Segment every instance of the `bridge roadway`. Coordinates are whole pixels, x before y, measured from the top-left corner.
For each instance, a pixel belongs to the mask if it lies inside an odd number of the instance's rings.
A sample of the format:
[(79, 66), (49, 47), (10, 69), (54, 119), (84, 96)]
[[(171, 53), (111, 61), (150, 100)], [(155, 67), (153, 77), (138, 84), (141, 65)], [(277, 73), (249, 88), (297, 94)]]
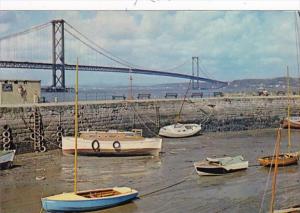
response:
[[(220, 81), (207, 78), (200, 77), (184, 74), (168, 72), (154, 70), (150, 70), (134, 68), (111, 67), (102, 66), (80, 65), (79, 66), (79, 71), (105, 72), (120, 73), (128, 73), (130, 72), (135, 74), (156, 75), (164, 76), (181, 78), (186, 79), (197, 80), (212, 83), (224, 85), (224, 86), (228, 84), (227, 82)], [(5, 68), (32, 69), (37, 69), (52, 70), (53, 68), (53, 64), (51, 63), (29, 62), (15, 61), (0, 61), (0, 68)], [(65, 70), (74, 70), (76, 69), (76, 65), (69, 64), (65, 64)], [(58, 67), (63, 65), (57, 64), (56, 66)]]

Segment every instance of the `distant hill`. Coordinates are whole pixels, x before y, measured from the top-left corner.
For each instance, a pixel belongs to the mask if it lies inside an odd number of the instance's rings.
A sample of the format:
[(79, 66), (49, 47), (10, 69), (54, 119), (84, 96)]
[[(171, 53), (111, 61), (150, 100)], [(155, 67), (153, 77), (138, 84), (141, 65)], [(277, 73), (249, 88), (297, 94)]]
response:
[[(260, 89), (265, 89), (271, 91), (278, 91), (282, 90), (285, 91), (287, 87), (287, 78), (285, 77), (277, 77), (279, 78), (263, 79), (247, 79), (235, 80), (231, 82), (230, 81), (228, 86), (222, 88), (221, 90), (230, 92), (241, 91), (239, 92), (246, 91), (256, 91)], [(154, 85), (155, 87), (159, 87), (178, 88), (187, 88), (188, 84), (189, 83), (171, 83), (169, 84), (162, 84)], [(290, 78), (290, 88), (295, 91), (300, 89), (300, 83), (299, 78)], [(200, 88), (205, 89), (213, 89), (213, 85), (208, 83), (200, 83)]]

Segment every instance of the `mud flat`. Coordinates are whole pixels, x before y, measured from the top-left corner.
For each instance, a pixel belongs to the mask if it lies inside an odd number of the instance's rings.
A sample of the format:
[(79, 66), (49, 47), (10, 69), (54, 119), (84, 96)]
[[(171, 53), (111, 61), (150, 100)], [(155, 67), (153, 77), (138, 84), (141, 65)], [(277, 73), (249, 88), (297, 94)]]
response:
[[(131, 203), (99, 212), (111, 213), (116, 212), (171, 212), (258, 212), (264, 192), (269, 169), (258, 166), (256, 159), (263, 155), (273, 154), (275, 135), (275, 129), (260, 130), (220, 133), (210, 133), (184, 139), (163, 139), (163, 154), (159, 157), (131, 157), (121, 158), (79, 157), (79, 189), (89, 189), (89, 188), (127, 185), (137, 189), (143, 195), (180, 182), (180, 184), (155, 193), (144, 196)], [(0, 171), (0, 213), (9, 213), (39, 212), (41, 207), (39, 198), (64, 191), (73, 191), (73, 156), (63, 156), (59, 149), (44, 153), (30, 153), (17, 155), (15, 168)], [(237, 155), (242, 154), (249, 162), (250, 166), (248, 170), (215, 177), (200, 177), (193, 172), (193, 162), (209, 156), (223, 156), (224, 154), (231, 155)], [(277, 203), (277, 207), (289, 206), (299, 202), (300, 194), (300, 167), (296, 165), (279, 169)], [(293, 148), (300, 151), (300, 130), (292, 133)], [(263, 207), (264, 212), (268, 209), (270, 197), (270, 185), (267, 190)], [(284, 130), (282, 147), (286, 149), (287, 134)], [(45, 180), (36, 180), (37, 177), (45, 177)], [(180, 181), (186, 178), (185, 182)]]

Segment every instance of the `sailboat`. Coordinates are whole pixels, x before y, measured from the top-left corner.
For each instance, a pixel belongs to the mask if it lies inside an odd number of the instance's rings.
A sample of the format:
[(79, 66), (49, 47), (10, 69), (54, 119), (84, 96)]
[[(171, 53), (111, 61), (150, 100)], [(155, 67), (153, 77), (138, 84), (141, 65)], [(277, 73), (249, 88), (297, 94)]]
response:
[(74, 192), (64, 193), (47, 197), (41, 199), (43, 209), (49, 212), (81, 212), (97, 210), (107, 208), (125, 203), (130, 201), (134, 199), (138, 196), (138, 191), (128, 187), (119, 187), (99, 189), (88, 190), (82, 191), (77, 191), (77, 146), (78, 124), (78, 58), (77, 61), (76, 69), (75, 104), (75, 144), (74, 167)]
[(183, 124), (179, 123), (180, 119), (180, 117), (183, 107), (185, 101), (190, 87), (191, 81), (190, 81), (186, 92), (178, 114), (175, 120), (175, 124), (170, 125), (162, 127), (159, 131), (159, 135), (161, 136), (173, 138), (180, 138), (192, 136), (198, 133), (202, 130), (202, 128), (201, 124), (194, 124), (196, 123), (190, 124)]
[[(290, 115), (290, 98), (289, 79), (289, 71), (287, 67), (287, 84), (288, 102), (287, 111), (288, 117), (287, 115), (288, 127), (288, 151), (287, 153), (279, 154), (276, 159), (278, 167), (279, 166), (285, 166), (290, 165), (297, 164), (299, 159), (299, 155), (296, 151), (295, 153), (290, 152), (291, 144), (291, 134)], [(273, 160), (273, 156), (266, 156), (258, 159), (260, 165), (265, 166), (274, 166)]]

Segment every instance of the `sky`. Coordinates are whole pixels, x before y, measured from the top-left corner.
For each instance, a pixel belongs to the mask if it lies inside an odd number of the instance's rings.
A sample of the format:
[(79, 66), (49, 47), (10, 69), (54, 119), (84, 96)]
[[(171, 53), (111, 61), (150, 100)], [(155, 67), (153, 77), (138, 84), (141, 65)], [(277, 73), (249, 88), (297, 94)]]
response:
[[(0, 38), (7, 35), (30, 28), (30, 27), (48, 22), (53, 19), (63, 19), (79, 30), (103, 48), (122, 59), (145, 68), (188, 74), (192, 74), (192, 56), (199, 57), (200, 65), (204, 73), (199, 73), (203, 77), (209, 77), (223, 81), (229, 81), (248, 78), (272, 78), (286, 75), (286, 67), (289, 66), (290, 72), (293, 77), (298, 76), (297, 63), (295, 28), (295, 12), (290, 11), (144, 11), (0, 11)], [(15, 40), (7, 41), (3, 40), (0, 44), (0, 59), (7, 59), (10, 46), (14, 46), (14, 54), (24, 60), (45, 61), (51, 62), (51, 27), (40, 33), (36, 33), (25, 39), (19, 38)], [(66, 51), (67, 63), (73, 63), (78, 55), (81, 64), (90, 64), (122, 66), (94, 54), (91, 50), (80, 47), (81, 43), (66, 39)], [(80, 73), (81, 84), (90, 85), (128, 85), (128, 74), (96, 73)], [(8, 71), (2, 69), (0, 73), (1, 78), (18, 79), (41, 79), (43, 84), (51, 84), (51, 72), (44, 71), (40, 72), (34, 71)], [(133, 75), (133, 80), (135, 85), (148, 85), (162, 83), (171, 83), (188, 81), (182, 79), (158, 76)], [(74, 81), (74, 73), (67, 71), (67, 84), (72, 85)]]

